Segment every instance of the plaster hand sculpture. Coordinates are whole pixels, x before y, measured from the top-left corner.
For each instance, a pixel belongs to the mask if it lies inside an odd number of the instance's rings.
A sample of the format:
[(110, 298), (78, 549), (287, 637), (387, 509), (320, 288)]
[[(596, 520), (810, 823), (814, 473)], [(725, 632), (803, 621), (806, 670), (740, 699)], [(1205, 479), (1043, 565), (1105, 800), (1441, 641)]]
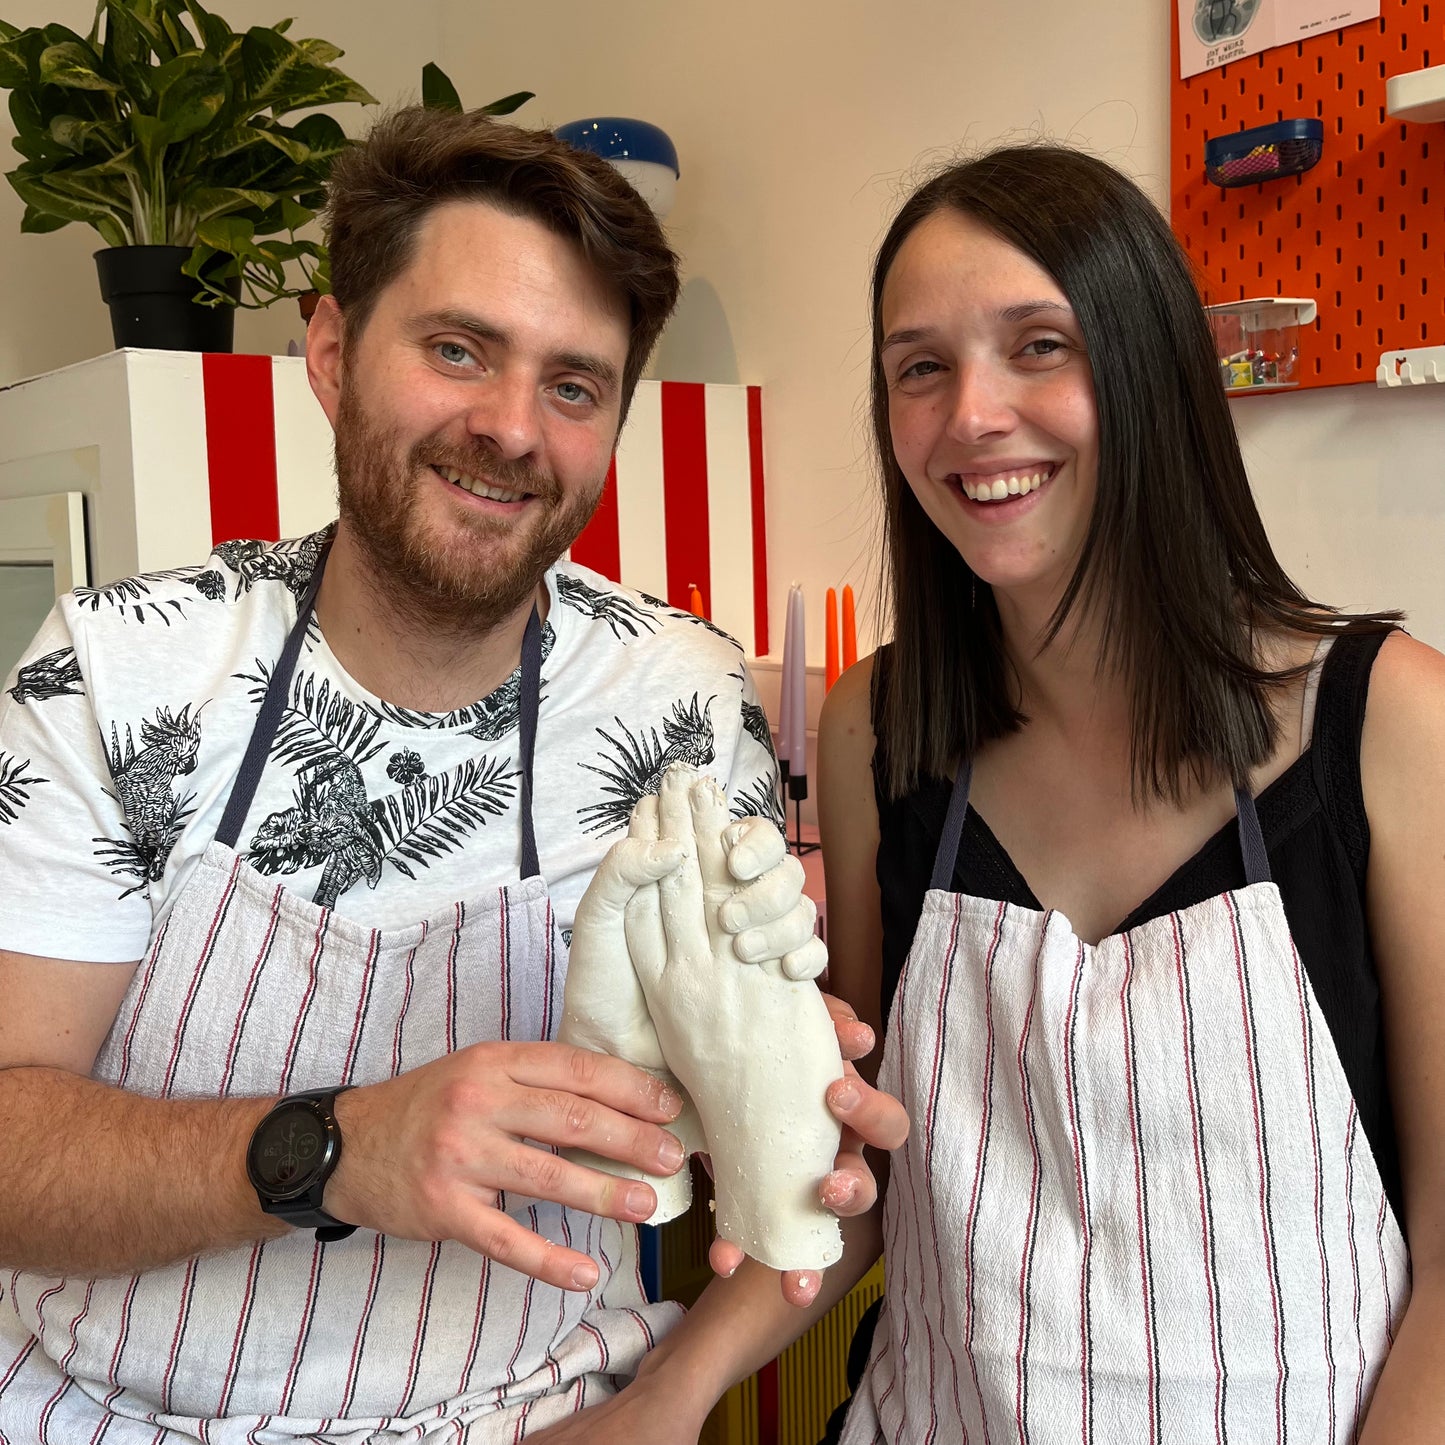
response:
[[(650, 839), (639, 834), (635, 828), (605, 856), (576, 910), (571, 941), (562, 1020), (557, 1035), (559, 1042), (616, 1056), (659, 1077), (684, 1100), (682, 1113), (670, 1127), (689, 1155), (706, 1150), (701, 1124), (684, 1088), (668, 1068), (625, 940), (624, 909), (639, 888), (653, 886), (658, 878), (680, 866), (685, 850), (678, 844), (660, 844), (654, 825)], [(692, 1201), (691, 1173), (686, 1166), (673, 1176), (652, 1175), (584, 1150), (567, 1150), (567, 1157), (588, 1167), (649, 1183), (657, 1194), (658, 1206), (648, 1222), (657, 1225), (685, 1213)]]
[[(674, 767), (664, 776), (659, 797), (644, 799), (634, 813), (630, 830), (593, 903), (584, 898), (583, 955), (574, 932), (562, 1036), (674, 1074), (700, 1119), (716, 1183), (718, 1234), (775, 1269), (823, 1269), (842, 1254), (838, 1222), (818, 1201), (818, 1186), (834, 1165), (841, 1130), (825, 1105), (825, 1088), (844, 1072), (832, 1021), (813, 979), (827, 956), (817, 941), (749, 963), (738, 954), (731, 931), (755, 916), (779, 918), (790, 898), (812, 912), (801, 892), (801, 870), (773, 825), (756, 817), (735, 822), (717, 785), (686, 768)], [(622, 969), (614, 944), (616, 900), (627, 878), (655, 877), (671, 856), (681, 860), (654, 885), (641, 881), (624, 910), (626, 950), (647, 1011), (644, 1025), (634, 995), (618, 985)], [(579, 1015), (587, 1001), (601, 1005), (600, 1014)], [(660, 1206), (653, 1223), (674, 1216)], [(662, 1180), (671, 1207), (678, 1197)], [(588, 1158), (596, 1168), (618, 1166)]]

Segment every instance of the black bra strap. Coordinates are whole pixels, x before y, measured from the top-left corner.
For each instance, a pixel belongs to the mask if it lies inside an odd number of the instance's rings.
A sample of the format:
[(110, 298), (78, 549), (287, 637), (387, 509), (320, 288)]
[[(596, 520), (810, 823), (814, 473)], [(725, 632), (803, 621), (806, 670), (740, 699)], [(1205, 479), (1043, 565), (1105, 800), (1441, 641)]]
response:
[(306, 589), (298, 604), (296, 619), (273, 670), (241, 765), (216, 834), (216, 841), (229, 848), (235, 847), (260, 781), (270, 748), (286, 705), (295, 668), (313, 612), (333, 538), (334, 531), (322, 546)]

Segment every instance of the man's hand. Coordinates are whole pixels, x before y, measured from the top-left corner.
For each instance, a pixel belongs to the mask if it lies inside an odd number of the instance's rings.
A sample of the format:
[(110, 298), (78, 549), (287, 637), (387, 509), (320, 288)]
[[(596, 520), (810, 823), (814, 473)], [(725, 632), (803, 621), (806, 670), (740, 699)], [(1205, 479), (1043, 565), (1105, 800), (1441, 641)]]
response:
[(620, 1060), (558, 1043), (498, 1043), (479, 1043), (384, 1082), (347, 1091), (337, 1098), (336, 1111), (344, 1142), (341, 1161), (326, 1190), (325, 1209), (339, 1219), (399, 1237), (423, 1240), (452, 1239), (511, 1268), (562, 1288), (585, 1290), (597, 1284), (598, 1266), (588, 1255), (547, 1242), (497, 1206), (502, 1190), (626, 1221), (643, 1222), (655, 1209), (655, 1192), (646, 1184), (583, 1167), (538, 1146), (580, 1148), (650, 1174), (670, 1175), (683, 1164), (683, 1148), (664, 1125), (677, 1118), (683, 1101), (660, 1080)]

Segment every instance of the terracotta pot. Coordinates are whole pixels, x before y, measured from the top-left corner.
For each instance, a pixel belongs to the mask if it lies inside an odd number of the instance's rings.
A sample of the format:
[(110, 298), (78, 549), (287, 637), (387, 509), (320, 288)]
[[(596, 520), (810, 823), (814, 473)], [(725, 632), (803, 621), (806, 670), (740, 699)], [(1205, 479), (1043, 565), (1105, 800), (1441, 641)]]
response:
[(304, 323), (308, 326), (321, 298), (321, 293), (311, 290), (300, 294), (297, 298), (298, 307)]

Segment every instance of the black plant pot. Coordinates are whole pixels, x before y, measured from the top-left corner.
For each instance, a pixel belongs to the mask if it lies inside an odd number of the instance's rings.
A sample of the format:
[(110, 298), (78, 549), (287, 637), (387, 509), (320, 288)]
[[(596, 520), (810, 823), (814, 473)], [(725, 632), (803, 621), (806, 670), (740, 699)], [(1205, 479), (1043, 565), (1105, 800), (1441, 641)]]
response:
[[(102, 249), (94, 253), (102, 298), (110, 308), (113, 339), (116, 346), (207, 352), (230, 352), (233, 347), (235, 308), (230, 305), (203, 306), (192, 300), (200, 288), (197, 281), (183, 274), (181, 268), (191, 253), (188, 246), (143, 245)], [(239, 297), (240, 278), (235, 278), (226, 288)]]

